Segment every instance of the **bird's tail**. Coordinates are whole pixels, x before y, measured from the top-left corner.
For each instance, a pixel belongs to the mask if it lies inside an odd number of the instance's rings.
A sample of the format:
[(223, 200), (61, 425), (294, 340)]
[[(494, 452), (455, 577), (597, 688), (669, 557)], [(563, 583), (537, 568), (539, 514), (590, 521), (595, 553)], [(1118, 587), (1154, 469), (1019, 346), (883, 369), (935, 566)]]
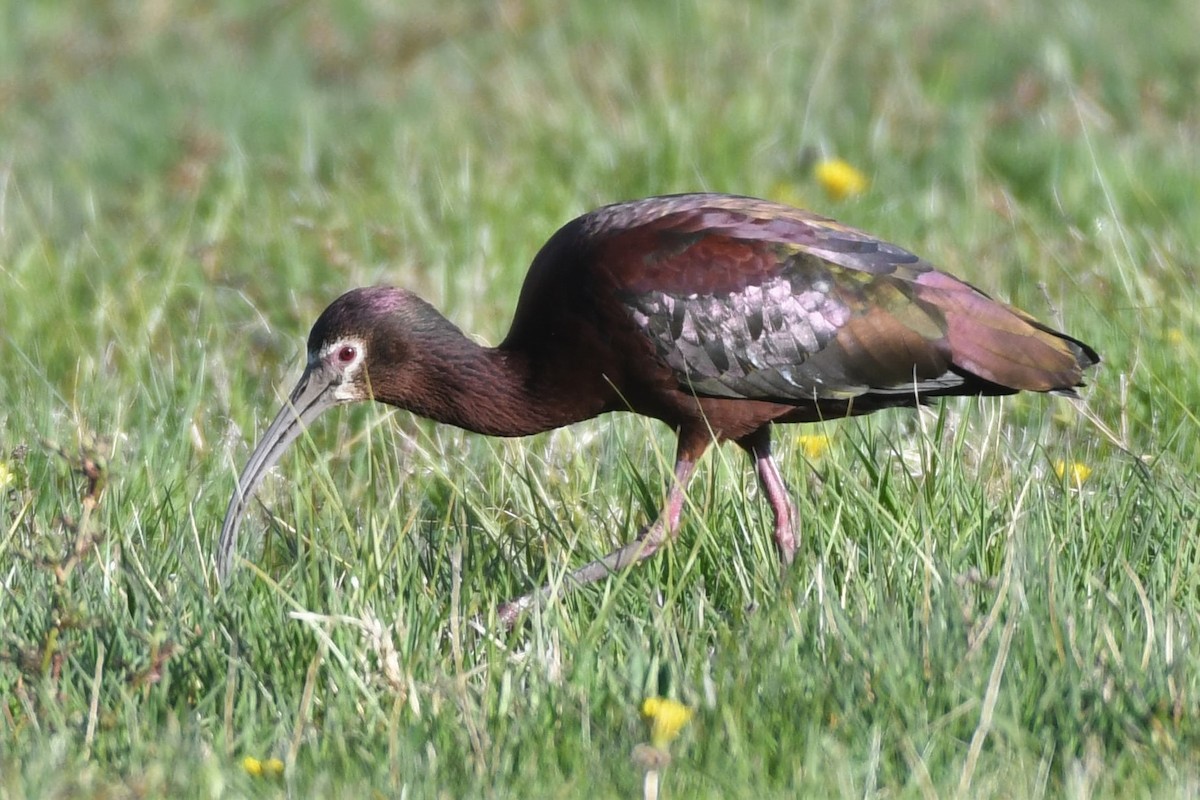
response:
[(996, 301), (947, 275), (939, 274), (940, 280), (922, 281), (920, 293), (924, 299), (932, 300), (945, 315), (947, 323), (947, 341), (952, 361), (956, 368), (1003, 388), (1074, 395), (1074, 389), (1083, 385), (1083, 372), (1101, 360), (1093, 348), (1081, 341), (1047, 326), (1020, 309)]

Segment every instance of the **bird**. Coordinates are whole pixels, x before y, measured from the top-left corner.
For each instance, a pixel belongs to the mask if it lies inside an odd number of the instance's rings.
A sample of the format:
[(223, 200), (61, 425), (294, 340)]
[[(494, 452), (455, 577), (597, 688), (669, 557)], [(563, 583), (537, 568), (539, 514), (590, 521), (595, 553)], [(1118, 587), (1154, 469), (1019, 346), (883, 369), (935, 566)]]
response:
[[(233, 562), (238, 531), (252, 496), (284, 451), (323, 411), (341, 404), (373, 400), (476, 433), (504, 437), (524, 437), (622, 410), (660, 420), (677, 435), (675, 461), (661, 510), (629, 543), (571, 573), (567, 588), (595, 581), (651, 556), (678, 533), (689, 479), (710, 444), (732, 441), (748, 454), (773, 515), (774, 544), (785, 569), (796, 556), (799, 518), (772, 449), (772, 426), (859, 415), (894, 407), (915, 407), (944, 396), (994, 396), (1026, 391), (1072, 396), (1100, 357), (1093, 348), (931, 265), (909, 251), (826, 217), (768, 200), (729, 194), (695, 193), (652, 197), (608, 205), (577, 217), (556, 231), (535, 256), (520, 291), (509, 333), (495, 348), (477, 344), (416, 293), (387, 285), (352, 289), (331, 302), (310, 329), (304, 373), (246, 461), (229, 502), (215, 553), (218, 582), (224, 585)], [(546, 586), (499, 606), (496, 617), (508, 627), (551, 592)]]

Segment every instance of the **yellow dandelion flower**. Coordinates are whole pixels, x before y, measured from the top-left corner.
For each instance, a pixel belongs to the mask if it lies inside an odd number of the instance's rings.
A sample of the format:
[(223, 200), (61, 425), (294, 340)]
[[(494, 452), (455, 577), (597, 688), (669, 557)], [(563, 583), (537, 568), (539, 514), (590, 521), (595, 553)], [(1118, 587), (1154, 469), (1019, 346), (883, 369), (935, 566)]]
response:
[(1060, 480), (1065, 479), (1073, 486), (1077, 488), (1081, 486), (1084, 481), (1086, 481), (1092, 472), (1092, 468), (1085, 464), (1079, 461), (1068, 463), (1062, 459), (1055, 461), (1054, 468), (1056, 473)]
[(0, 461), (0, 491), (6, 488), (15, 481), (15, 474), (6, 462)]
[(284, 773), (284, 764), (279, 758), (270, 758), (265, 760), (261, 760), (247, 755), (242, 761), (242, 766), (245, 772), (252, 777), (257, 778), (267, 777), (268, 778), (278, 778)]
[(844, 160), (835, 158), (821, 161), (814, 166), (814, 175), (830, 199), (837, 201), (863, 193), (867, 189), (868, 183), (866, 176), (859, 170)]
[(831, 446), (831, 440), (827, 433), (817, 433), (815, 434), (802, 434), (797, 437), (797, 442), (808, 460), (813, 461), (817, 460), (824, 456)]
[(643, 717), (648, 721), (651, 727), (651, 743), (656, 748), (665, 749), (670, 742), (676, 738), (682, 728), (686, 725), (693, 715), (693, 710), (677, 701), (665, 698), (651, 697), (644, 701), (641, 709)]

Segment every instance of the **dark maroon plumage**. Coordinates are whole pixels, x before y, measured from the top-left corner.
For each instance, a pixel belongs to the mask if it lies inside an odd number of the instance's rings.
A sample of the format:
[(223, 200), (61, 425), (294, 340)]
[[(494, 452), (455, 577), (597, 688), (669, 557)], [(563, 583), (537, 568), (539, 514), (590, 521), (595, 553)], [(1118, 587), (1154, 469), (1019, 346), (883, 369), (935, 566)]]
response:
[[(794, 510), (770, 450), (770, 423), (813, 421), (920, 403), (939, 395), (1010, 394), (1022, 390), (1070, 394), (1099, 356), (1089, 347), (933, 268), (915, 255), (846, 226), (790, 207), (746, 197), (694, 193), (607, 206), (568, 223), (549, 240), (531, 264), (507, 338), (497, 348), (478, 347), (423, 300), (401, 289), (382, 287), (352, 290), (328, 307), (311, 330), (306, 372), (248, 461), (229, 506), (217, 553), (218, 574), (227, 575), (244, 506), (265, 473), (302, 429), (324, 409), (341, 402), (374, 399), (477, 432), (505, 436), (528, 435), (622, 409), (658, 418), (679, 432), (677, 463), (662, 515), (633, 543), (573, 574), (582, 584), (649, 555), (677, 529), (687, 481), (710, 441), (734, 440), (750, 454), (775, 515), (775, 539), (785, 564), (795, 551)], [(500, 614), (507, 623), (538, 597), (535, 593), (507, 605)]]

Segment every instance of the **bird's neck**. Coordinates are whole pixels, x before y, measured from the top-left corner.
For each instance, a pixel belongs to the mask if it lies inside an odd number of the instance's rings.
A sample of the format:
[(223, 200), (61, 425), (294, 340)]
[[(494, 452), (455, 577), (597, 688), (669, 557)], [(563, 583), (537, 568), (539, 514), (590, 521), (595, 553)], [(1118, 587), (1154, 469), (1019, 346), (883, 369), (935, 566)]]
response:
[(423, 416), (471, 431), (494, 436), (521, 436), (539, 433), (596, 416), (602, 409), (604, 400), (578, 402), (579, 392), (573, 393), (555, 365), (542, 363), (521, 351), (479, 346), (456, 329), (453, 336), (442, 336), (423, 353), (414, 354), (413, 370), (419, 377), (401, 398), (382, 390), (376, 395), (377, 399), (409, 409)]

